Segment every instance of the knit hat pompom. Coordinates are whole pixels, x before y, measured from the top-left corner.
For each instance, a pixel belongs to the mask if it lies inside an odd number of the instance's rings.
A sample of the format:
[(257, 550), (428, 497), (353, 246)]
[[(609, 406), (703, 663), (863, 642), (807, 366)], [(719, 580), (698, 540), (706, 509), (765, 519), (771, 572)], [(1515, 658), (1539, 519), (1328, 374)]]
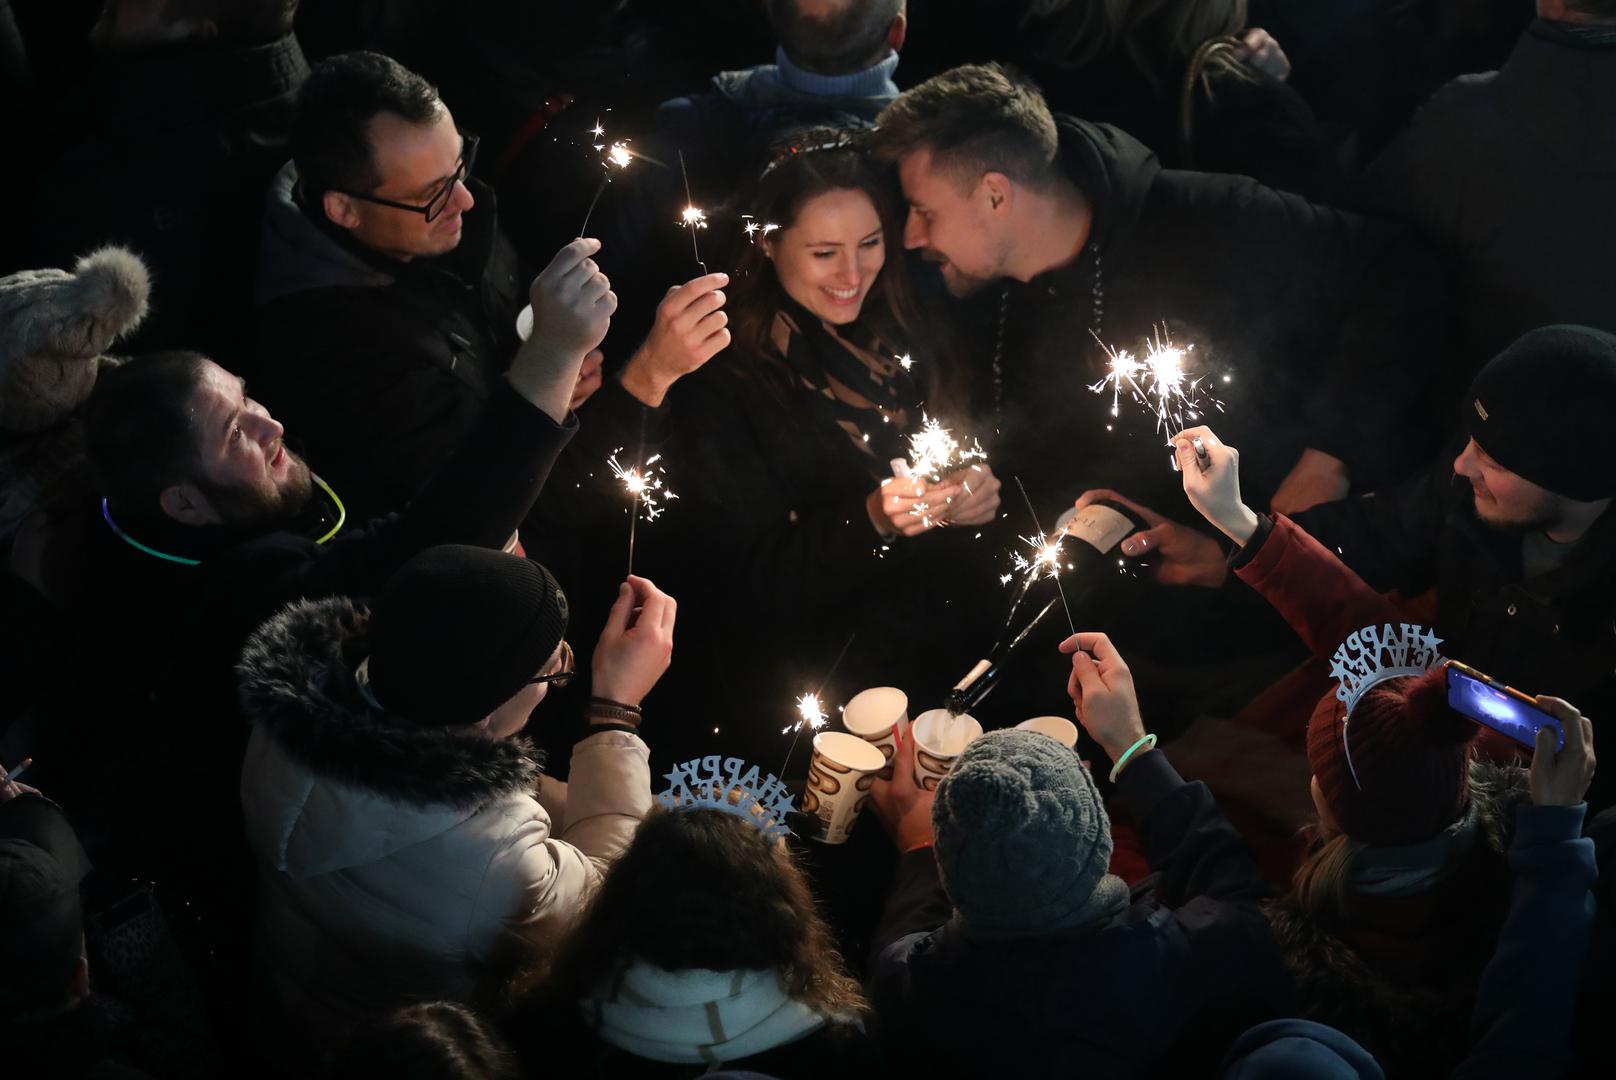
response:
[(1467, 804), (1470, 743), (1478, 730), (1474, 723), (1450, 709), (1446, 702), (1445, 668), (1439, 665), (1421, 676), (1396, 676), (1368, 689), (1359, 700), (1349, 716), (1333, 694), (1326, 695), (1315, 710), (1308, 729), (1307, 755), (1325, 802), (1339, 827), (1352, 838), (1374, 845), (1403, 845), (1429, 838), (1449, 826)]
[(933, 808), (935, 851), (945, 889), (966, 924), (980, 937), (1006, 937), (1047, 932), (1084, 923), (1126, 899), (1126, 887), (1107, 873), (1112, 850), (1109, 819), (1091, 776), (1072, 750), (1040, 733), (1017, 730), (990, 731), (972, 742), (939, 784)]
[(120, 337), (134, 330), (146, 313), (150, 287), (149, 274), (139, 257), (124, 248), (106, 247), (79, 259), (72, 274), (58, 269), (25, 270), (0, 279), (0, 428), (17, 433), (40, 432), (62, 421), (88, 397), (101, 367), (114, 362), (101, 354)]
[(955, 816), (967, 816), (981, 823), (984, 830), (1000, 827), (1015, 828), (1021, 822), (1029, 820), (1039, 812), (1039, 800), (1029, 786), (1025, 775), (1008, 765), (995, 761), (975, 761), (961, 767), (957, 782), (952, 789), (951, 809)]

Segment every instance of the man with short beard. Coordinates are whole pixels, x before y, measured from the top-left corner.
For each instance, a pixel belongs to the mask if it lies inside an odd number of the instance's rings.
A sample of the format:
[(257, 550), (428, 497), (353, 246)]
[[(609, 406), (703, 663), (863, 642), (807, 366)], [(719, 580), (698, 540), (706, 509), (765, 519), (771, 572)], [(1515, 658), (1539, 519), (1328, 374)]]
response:
[[(1454, 460), (1439, 460), (1424, 474), (1395, 488), (1313, 508), (1294, 520), (1376, 588), (1414, 597), (1434, 588), (1437, 605), (1436, 628), (1446, 652), (1530, 693), (1544, 692), (1588, 704), (1588, 715), (1599, 716), (1616, 706), (1616, 518), (1609, 509), (1616, 494), (1616, 452), (1600, 438), (1616, 408), (1616, 334), (1563, 324), (1535, 330), (1518, 339), (1478, 372), (1462, 408), (1469, 439)], [(1165, 584), (1222, 585), (1230, 568), (1220, 544), (1208, 536), (1140, 507), (1149, 528), (1124, 540), (1121, 551), (1130, 558), (1161, 552), (1157, 578)], [(1593, 806), (1611, 804), (1616, 790), (1601, 784), (1589, 798)], [(1078, 505), (1116, 492), (1086, 491)]]
[(578, 424), (568, 408), (585, 358), (604, 335), (617, 299), (592, 258), (599, 242), (579, 239), (566, 246), (532, 284), (535, 331), (491, 393), (489, 404), (455, 454), (404, 513), (344, 522), (343, 494), (324, 483), (285, 443), (282, 425), (249, 394), (246, 382), (198, 353), (176, 352), (140, 357), (108, 373), (98, 384), (84, 414), (87, 449), (100, 497), (84, 590), (95, 626), (109, 636), (107, 665), (126, 669), (160, 699), (181, 705), (222, 700), (240, 644), (257, 624), (286, 602), (334, 594), (369, 595), (412, 554), (438, 543), (460, 543), (499, 548), (511, 538)]

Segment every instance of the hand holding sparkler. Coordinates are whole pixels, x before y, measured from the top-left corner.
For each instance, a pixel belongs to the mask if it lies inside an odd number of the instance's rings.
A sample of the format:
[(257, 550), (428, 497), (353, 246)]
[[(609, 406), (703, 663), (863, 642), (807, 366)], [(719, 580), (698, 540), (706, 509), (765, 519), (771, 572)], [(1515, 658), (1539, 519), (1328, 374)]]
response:
[(941, 516), (945, 523), (970, 526), (981, 526), (993, 521), (999, 512), (1001, 483), (988, 464), (970, 464), (949, 477), (961, 484), (962, 494), (946, 507)]
[(1241, 499), (1239, 477), (1239, 450), (1222, 443), (1209, 427), (1196, 427), (1184, 431), (1172, 438), (1174, 450), (1183, 478), (1184, 490), (1191, 504), (1212, 524), (1237, 544), (1244, 546), (1258, 527), (1258, 516)]
[(958, 481), (951, 479), (929, 484), (921, 475), (908, 477), (883, 479), (880, 486), (866, 498), (866, 514), (878, 534), (884, 537), (912, 537), (944, 525), (943, 513), (950, 509), (953, 501), (965, 495), (965, 489)]
[(669, 289), (658, 308), (651, 333), (626, 364), (620, 380), (623, 388), (644, 404), (653, 408), (661, 405), (669, 388), (681, 377), (698, 369), (731, 342), (727, 315), (722, 309), (727, 297), (720, 289), (730, 282), (727, 274), (714, 272)]
[(1078, 722), (1114, 762), (1146, 735), (1130, 669), (1105, 633), (1079, 632), (1062, 641), (1059, 650), (1072, 656), (1072, 671), (1068, 681), (1068, 693), (1072, 700)]
[(619, 704), (637, 708), (670, 665), (677, 608), (676, 601), (647, 579), (631, 575), (622, 585), (594, 649), (591, 666), (593, 694)]
[(520, 348), (506, 377), (517, 391), (559, 423), (565, 419), (585, 357), (603, 341), (618, 301), (607, 279), (590, 257), (600, 249), (599, 241), (578, 239), (563, 247), (530, 286), (530, 300), (534, 316), (534, 331)]
[(1159, 554), (1161, 560), (1154, 570), (1154, 580), (1165, 585), (1191, 585), (1212, 588), (1220, 587), (1228, 577), (1227, 561), (1220, 544), (1211, 537), (1197, 530), (1170, 520), (1110, 489), (1091, 489), (1080, 495), (1075, 505), (1080, 509), (1098, 500), (1110, 500), (1125, 506), (1136, 514), (1149, 527), (1123, 540), (1120, 550), (1125, 557), (1137, 559)]

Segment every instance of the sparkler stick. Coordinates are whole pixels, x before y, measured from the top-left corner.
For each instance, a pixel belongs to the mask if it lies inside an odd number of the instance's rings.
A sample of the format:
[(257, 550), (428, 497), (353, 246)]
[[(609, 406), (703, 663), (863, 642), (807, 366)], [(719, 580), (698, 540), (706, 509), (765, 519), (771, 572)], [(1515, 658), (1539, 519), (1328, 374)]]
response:
[(666, 511), (665, 502), (679, 497), (665, 485), (660, 454), (654, 454), (641, 466), (624, 467), (616, 456), (623, 451), (619, 447), (608, 459), (607, 464), (616, 479), (622, 482), (631, 499), (631, 522), (628, 545), (628, 572), (632, 575), (637, 524), (643, 506), (645, 519), (650, 522)]
[[(1057, 553), (1061, 537), (1057, 537), (1052, 541), (1043, 531), (1038, 521), (1036, 511), (1018, 474), (1015, 478), (1019, 490), (1040, 538), (1045, 551), (1051, 544)], [(1068, 620), (1070, 632), (1075, 635), (1075, 624), (1058, 573), (1053, 572), (1058, 564), (1051, 564), (1052, 572), (1059, 594), (1059, 598)], [(1040, 551), (1040, 561), (1044, 556), (1044, 552)]]
[[(583, 236), (594, 211), (606, 187), (611, 181), (611, 175), (614, 167), (618, 170), (626, 169), (636, 156), (628, 147), (626, 141), (618, 141), (607, 146), (603, 142), (595, 144), (595, 149), (603, 152), (602, 166), (605, 171), (591, 199), (578, 235)], [(597, 120), (596, 124), (589, 133), (597, 139), (604, 139), (604, 129)]]
[(783, 779), (804, 726), (816, 731), (823, 727), (828, 720), (821, 703), (820, 696), (858, 636), (855, 630), (844, 643), (817, 690), (803, 695), (797, 700), (796, 706), (800, 719), (781, 731), (783, 735), (788, 731), (794, 732), (784, 763), (776, 775)]
[(687, 197), (687, 204), (681, 215), (681, 224), (689, 230), (694, 258), (704, 276), (709, 272), (700, 255), (696, 237), (696, 229), (707, 227), (705, 212), (694, 206), (682, 149), (677, 150), (682, 177)]

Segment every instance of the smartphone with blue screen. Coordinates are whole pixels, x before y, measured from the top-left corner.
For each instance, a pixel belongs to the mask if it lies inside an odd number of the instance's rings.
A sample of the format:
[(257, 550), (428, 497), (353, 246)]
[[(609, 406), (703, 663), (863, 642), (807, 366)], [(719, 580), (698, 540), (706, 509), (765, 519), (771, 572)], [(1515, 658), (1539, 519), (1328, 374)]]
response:
[(1462, 663), (1449, 660), (1446, 667), (1446, 680), (1449, 706), (1457, 712), (1497, 731), (1529, 748), (1535, 747), (1538, 730), (1547, 727), (1556, 732), (1557, 750), (1564, 747), (1564, 732), (1560, 721), (1537, 706), (1536, 699)]

